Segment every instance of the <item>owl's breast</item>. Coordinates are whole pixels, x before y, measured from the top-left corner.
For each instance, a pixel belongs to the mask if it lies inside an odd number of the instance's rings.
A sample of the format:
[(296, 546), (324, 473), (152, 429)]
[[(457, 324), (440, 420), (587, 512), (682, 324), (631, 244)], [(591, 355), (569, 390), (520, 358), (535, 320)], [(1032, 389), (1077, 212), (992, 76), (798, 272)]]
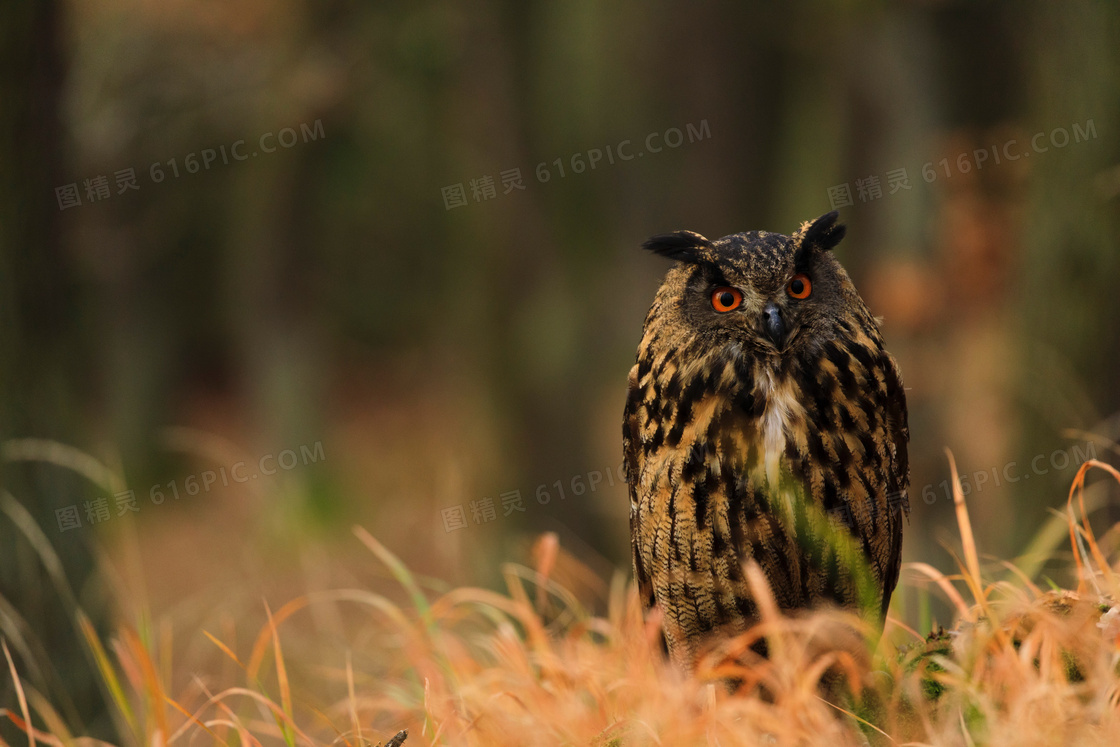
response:
[(760, 448), (763, 468), (767, 479), (771, 485), (777, 485), (780, 476), (782, 461), (793, 433), (794, 424), (804, 422), (804, 410), (799, 400), (797, 388), (788, 377), (780, 377), (770, 366), (763, 366), (758, 377), (756, 393), (763, 401), (762, 411), (757, 432), (761, 441)]

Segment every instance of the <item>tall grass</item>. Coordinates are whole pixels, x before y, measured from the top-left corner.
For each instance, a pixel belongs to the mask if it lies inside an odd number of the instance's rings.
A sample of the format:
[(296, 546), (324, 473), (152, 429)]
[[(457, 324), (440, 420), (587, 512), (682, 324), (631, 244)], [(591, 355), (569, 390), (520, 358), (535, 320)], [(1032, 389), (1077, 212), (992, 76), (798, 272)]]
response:
[[(157, 746), (215, 742), (244, 745), (337, 745), (398, 744), (436, 745), (945, 744), (1115, 744), (1120, 742), (1120, 618), (1118, 573), (1120, 524), (1098, 539), (1089, 523), (1084, 492), (1087, 472), (1104, 469), (1120, 483), (1120, 472), (1096, 460), (1083, 464), (1072, 483), (1065, 512), (1077, 586), (1071, 589), (1040, 588), (1033, 577), (1039, 569), (1006, 563), (982, 567), (956, 471), (951, 461), (961, 545), (958, 571), (948, 575), (923, 562), (906, 566), (901, 587), (906, 596), (940, 595), (956, 610), (953, 628), (923, 635), (892, 616), (882, 638), (852, 614), (828, 610), (789, 618), (778, 610), (757, 567), (746, 568), (762, 617), (750, 632), (709, 652), (693, 677), (674, 671), (662, 656), (656, 615), (644, 620), (635, 590), (620, 573), (611, 582), (605, 615), (594, 615), (554, 578), (575, 563), (550, 534), (537, 540), (533, 566), (505, 565), (505, 592), (465, 587), (434, 593), (376, 538), (358, 526), (355, 536), (400, 584), (400, 601), (361, 587), (309, 593), (266, 613), (266, 622), (251, 641), (224, 640), (209, 631), (198, 632), (229, 665), (190, 673), (170, 673), (170, 635), (156, 644), (142, 619), (103, 642), (77, 609), (75, 624), (101, 674), (126, 746)], [(71, 733), (52, 706), (22, 679), (5, 641), (2, 652), (19, 701), (0, 708), (0, 714), (26, 735), (29, 746), (82, 747), (95, 741)], [(303, 612), (319, 606), (352, 607), (362, 631), (339, 652), (335, 638), (307, 636)], [(50, 545), (35, 541), (47, 567), (53, 564)], [(769, 657), (759, 659), (750, 646), (765, 639)]]

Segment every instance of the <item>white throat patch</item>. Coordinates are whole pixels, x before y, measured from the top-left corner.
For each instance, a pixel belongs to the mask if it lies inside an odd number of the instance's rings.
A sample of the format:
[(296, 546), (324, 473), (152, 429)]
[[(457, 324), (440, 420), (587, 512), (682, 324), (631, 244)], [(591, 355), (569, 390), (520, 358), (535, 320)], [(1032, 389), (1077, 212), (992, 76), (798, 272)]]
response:
[(789, 383), (779, 383), (775, 378), (770, 366), (764, 366), (759, 384), (760, 391), (765, 396), (766, 404), (762, 416), (760, 429), (762, 436), (765, 473), (771, 486), (778, 488), (780, 473), (780, 461), (785, 452), (791, 422), (802, 409)]

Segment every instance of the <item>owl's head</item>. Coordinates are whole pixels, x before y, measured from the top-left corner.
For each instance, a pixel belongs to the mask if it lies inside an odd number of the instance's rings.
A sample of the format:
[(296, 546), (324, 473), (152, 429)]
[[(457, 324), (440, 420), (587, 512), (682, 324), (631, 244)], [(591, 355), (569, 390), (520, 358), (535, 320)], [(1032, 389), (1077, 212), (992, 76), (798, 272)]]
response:
[(800, 346), (834, 336), (837, 323), (855, 313), (867, 313), (848, 276), (831, 252), (846, 233), (835, 211), (803, 224), (792, 236), (763, 232), (744, 232), (712, 241), (697, 233), (685, 231), (650, 238), (642, 247), (679, 262), (667, 275), (646, 323), (660, 327), (659, 335), (676, 338), (670, 343), (676, 348), (690, 340), (720, 347), (729, 344), (748, 346), (759, 354), (781, 354)]

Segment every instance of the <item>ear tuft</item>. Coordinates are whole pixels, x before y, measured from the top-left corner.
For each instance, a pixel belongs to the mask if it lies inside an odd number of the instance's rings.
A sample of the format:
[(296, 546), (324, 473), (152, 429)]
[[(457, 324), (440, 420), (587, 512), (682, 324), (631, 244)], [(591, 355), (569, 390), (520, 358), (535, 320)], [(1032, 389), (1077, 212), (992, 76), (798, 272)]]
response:
[(801, 247), (814, 246), (823, 251), (831, 250), (844, 238), (846, 231), (846, 226), (837, 222), (839, 217), (838, 212), (832, 211), (811, 222), (806, 222), (797, 233)]
[(712, 244), (710, 240), (698, 233), (690, 231), (679, 231), (674, 233), (652, 237), (642, 244), (642, 248), (673, 260), (684, 262), (696, 262), (701, 258), (699, 250), (711, 247)]

